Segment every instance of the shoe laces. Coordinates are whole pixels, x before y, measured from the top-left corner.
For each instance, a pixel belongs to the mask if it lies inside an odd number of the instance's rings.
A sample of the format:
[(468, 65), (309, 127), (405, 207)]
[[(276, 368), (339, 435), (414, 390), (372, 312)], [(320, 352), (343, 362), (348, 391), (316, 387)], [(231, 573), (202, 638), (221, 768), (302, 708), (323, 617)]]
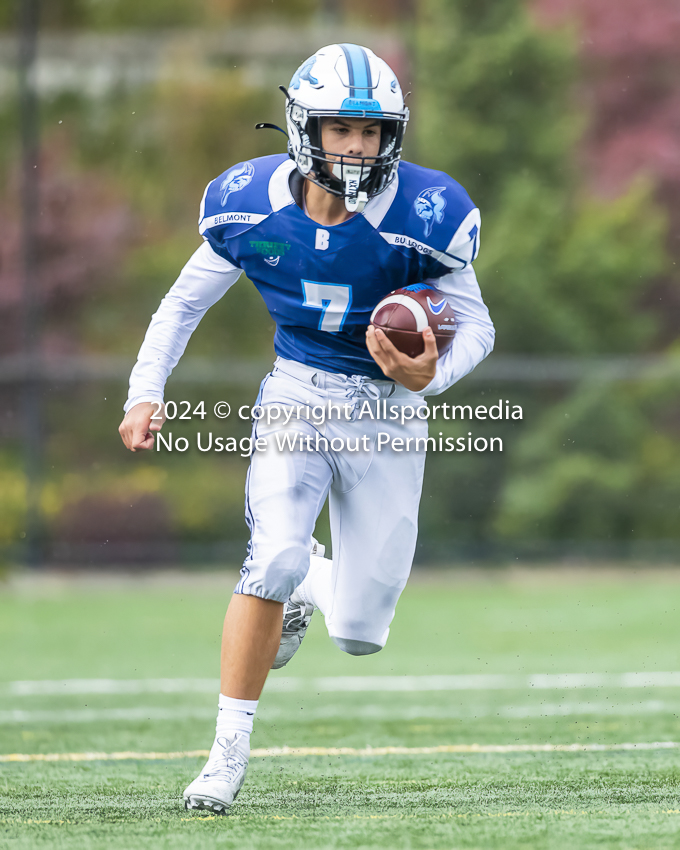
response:
[(290, 599), (286, 605), (282, 631), (284, 633), (294, 633), (307, 626), (307, 605), (303, 602), (291, 602)]
[(222, 752), (211, 758), (207, 766), (209, 772), (203, 772), (203, 778), (214, 778), (218, 777), (226, 780), (230, 780), (234, 779), (240, 770), (247, 766), (248, 761), (236, 748), (239, 735), (231, 741), (225, 737), (217, 738), (216, 743), (222, 748)]

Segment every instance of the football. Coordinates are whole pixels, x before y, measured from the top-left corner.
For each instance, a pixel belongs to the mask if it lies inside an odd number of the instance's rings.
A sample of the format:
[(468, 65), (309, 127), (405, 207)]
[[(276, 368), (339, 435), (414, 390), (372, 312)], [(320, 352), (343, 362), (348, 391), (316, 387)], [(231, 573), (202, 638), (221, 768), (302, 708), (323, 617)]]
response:
[(382, 329), (393, 344), (402, 352), (414, 358), (424, 352), (422, 332), (429, 325), (433, 330), (440, 357), (451, 345), (455, 334), (456, 322), (453, 311), (443, 293), (426, 284), (415, 284), (393, 291), (378, 303), (371, 316), (371, 323), (374, 327)]

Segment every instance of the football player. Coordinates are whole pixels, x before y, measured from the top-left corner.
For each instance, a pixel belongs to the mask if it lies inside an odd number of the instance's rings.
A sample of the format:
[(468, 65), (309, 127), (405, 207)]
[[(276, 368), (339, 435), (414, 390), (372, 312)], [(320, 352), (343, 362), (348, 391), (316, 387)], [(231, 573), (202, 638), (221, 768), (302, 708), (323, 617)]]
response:
[[(131, 451), (149, 449), (160, 423), (150, 421), (167, 379), (206, 310), (226, 293), (243, 272), (259, 290), (274, 321), (277, 361), (262, 383), (257, 401), (262, 410), (335, 404), (347, 413), (320, 423), (308, 417), (263, 417), (254, 422), (254, 436), (268, 438), (266, 451), (253, 452), (246, 482), (246, 518), (251, 534), (247, 555), (224, 621), (217, 729), (207, 764), (184, 792), (185, 807), (226, 813), (244, 783), (254, 714), (269, 670), (285, 665), (299, 646), (315, 608), (321, 610), (332, 641), (352, 656), (377, 652), (385, 646), (397, 601), (409, 574), (416, 543), (417, 519), (425, 456), (423, 451), (397, 451), (377, 444), (378, 430), (392, 438), (427, 437), (427, 421), (418, 417), (402, 422), (357, 416), (364, 403), (420, 406), (471, 371), (493, 348), (494, 331), (472, 267), (479, 248), (480, 213), (462, 187), (449, 176), (400, 160), (408, 113), (397, 77), (370, 49), (351, 44), (335, 44), (320, 49), (299, 67), (286, 91), (288, 153), (238, 163), (208, 185), (201, 204), (199, 226), (204, 242), (188, 262), (152, 319), (132, 374), (120, 436)], [(425, 283), (437, 288), (450, 303), (458, 321), (452, 347), (440, 358), (431, 328), (424, 329), (424, 353), (412, 359), (396, 349), (381, 330), (368, 326), (373, 309), (392, 289)], [(333, 562), (312, 537), (316, 519), (329, 497)], [(310, 451), (278, 451), (274, 437), (281, 432), (315, 440)], [(330, 445), (349, 445), (361, 435), (361, 451), (333, 451)]]

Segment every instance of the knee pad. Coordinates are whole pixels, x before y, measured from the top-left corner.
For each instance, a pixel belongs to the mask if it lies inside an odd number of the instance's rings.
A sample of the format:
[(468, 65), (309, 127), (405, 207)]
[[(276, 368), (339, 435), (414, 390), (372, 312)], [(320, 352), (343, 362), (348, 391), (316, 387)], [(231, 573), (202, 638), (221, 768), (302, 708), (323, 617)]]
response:
[(380, 651), (383, 647), (381, 645), (365, 641), (335, 637), (331, 636), (333, 641), (342, 651), (354, 656), (361, 656), (373, 654)]
[(265, 545), (258, 546), (253, 556), (245, 561), (241, 570), (241, 578), (234, 592), (282, 602), (286, 602), (296, 588), (304, 579), (309, 568), (309, 547), (293, 540), (276, 547)]

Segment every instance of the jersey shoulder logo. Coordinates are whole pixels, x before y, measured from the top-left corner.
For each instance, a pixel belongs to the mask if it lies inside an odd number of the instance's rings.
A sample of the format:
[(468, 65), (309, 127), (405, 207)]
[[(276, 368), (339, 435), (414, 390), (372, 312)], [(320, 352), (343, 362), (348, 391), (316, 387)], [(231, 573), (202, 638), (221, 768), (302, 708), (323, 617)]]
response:
[(252, 181), (255, 171), (253, 164), (250, 162), (245, 162), (227, 172), (224, 179), (220, 185), (221, 197), (221, 205), (225, 206), (227, 202), (229, 195), (243, 189)]
[(420, 192), (414, 203), (414, 209), (417, 216), (423, 220), (424, 224), (424, 234), (426, 238), (430, 236), (435, 223), (438, 224), (443, 221), (444, 213), (447, 203), (446, 199), (442, 197), (442, 193), (445, 191), (446, 187), (440, 186), (438, 187), (430, 187)]

